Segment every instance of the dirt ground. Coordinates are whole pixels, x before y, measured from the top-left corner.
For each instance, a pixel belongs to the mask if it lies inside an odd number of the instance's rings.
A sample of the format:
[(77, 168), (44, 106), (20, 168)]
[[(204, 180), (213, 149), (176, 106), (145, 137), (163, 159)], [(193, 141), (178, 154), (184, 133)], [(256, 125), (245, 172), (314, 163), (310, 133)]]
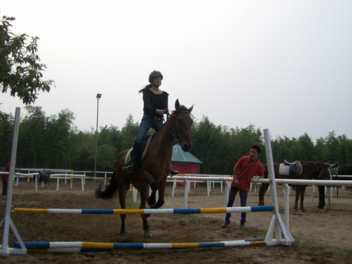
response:
[[(311, 207), (311, 196), (312, 188), (308, 187), (306, 192), (305, 203), (306, 212), (292, 212), (294, 192), (291, 190), (290, 207), (290, 231), (295, 240), (292, 246), (269, 246), (261, 245), (255, 246), (189, 249), (169, 249), (115, 252), (111, 253), (29, 253), (24, 256), (16, 255), (0, 258), (0, 263), (40, 263), (44, 262), (57, 263), (228, 263), (246, 262), (255, 263), (352, 263), (352, 193), (339, 189), (339, 199), (335, 196), (329, 210), (320, 210), (316, 208), (317, 200), (317, 189), (315, 193), (314, 208)], [(260, 238), (265, 237), (273, 212), (261, 212), (259, 213), (247, 213), (247, 230), (239, 230), (240, 214), (233, 214), (229, 228), (221, 228), (224, 214), (190, 215), (151, 215), (148, 220), (153, 238), (143, 238), (142, 222), (139, 215), (128, 215), (126, 221), (127, 243), (208, 242)], [(78, 241), (101, 242), (118, 242), (120, 226), (120, 215), (38, 214), (30, 214), (12, 213), (11, 217), (23, 241)], [(53, 181), (47, 190), (41, 186), (36, 194), (34, 190), (34, 182), (21, 181), (14, 189), (13, 200), (14, 207), (27, 208), (109, 209), (121, 208), (117, 199), (106, 201), (95, 198), (94, 191), (99, 183), (87, 182), (82, 193), (80, 182), (74, 183), (73, 189), (69, 189), (69, 184), (60, 184), (60, 191), (56, 193), (56, 185)], [(219, 187), (214, 188), (208, 198), (206, 186), (190, 190), (188, 208), (224, 207), (225, 198)], [(171, 198), (172, 186), (167, 185), (165, 203), (162, 208), (184, 208), (184, 187), (177, 186), (175, 196)], [(258, 194), (250, 191), (247, 206), (256, 206), (258, 202)], [(278, 187), (280, 213), (283, 219), (283, 205), (284, 201), (282, 188)], [(135, 205), (132, 199), (132, 192), (128, 192), (128, 208), (139, 208), (139, 199)], [(0, 198), (0, 219), (4, 216), (6, 200), (4, 196)], [(268, 192), (265, 197), (266, 205), (271, 204), (270, 194)], [(15, 240), (14, 235), (10, 232), (10, 246)], [(235, 206), (239, 206), (239, 198), (236, 197)]]

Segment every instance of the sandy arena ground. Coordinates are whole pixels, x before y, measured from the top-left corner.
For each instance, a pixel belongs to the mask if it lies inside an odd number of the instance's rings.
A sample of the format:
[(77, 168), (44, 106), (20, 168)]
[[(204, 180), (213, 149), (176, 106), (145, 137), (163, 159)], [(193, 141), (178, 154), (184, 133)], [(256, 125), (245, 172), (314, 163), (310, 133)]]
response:
[[(56, 263), (231, 263), (243, 262), (250, 263), (352, 263), (352, 193), (339, 189), (339, 198), (334, 197), (333, 203), (329, 210), (321, 210), (311, 207), (311, 194), (312, 188), (308, 187), (306, 192), (305, 203), (306, 212), (292, 212), (294, 192), (291, 190), (290, 213), (290, 231), (296, 242), (291, 246), (274, 246), (270, 247), (263, 245), (256, 246), (195, 249), (169, 249), (134, 251), (128, 251), (109, 253), (29, 253), (25, 256), (13, 255), (0, 259), (0, 263), (41, 263), (45, 262)], [(126, 221), (127, 242), (134, 243), (206, 242), (260, 238), (264, 238), (272, 216), (272, 212), (247, 213), (247, 230), (239, 230), (240, 214), (234, 214), (231, 219), (231, 223), (228, 228), (221, 228), (224, 214), (192, 215), (152, 215), (148, 220), (153, 237), (148, 239), (143, 237), (142, 221), (139, 215), (128, 215)], [(37, 214), (28, 214), (12, 213), (11, 216), (21, 236), (24, 241), (79, 241), (102, 242), (118, 242), (120, 226), (120, 215)], [(69, 189), (69, 184), (60, 183), (60, 191), (56, 193), (56, 183), (52, 182), (48, 189), (42, 187), (38, 188), (38, 193), (34, 193), (34, 182), (21, 181), (14, 189), (13, 201), (14, 207), (27, 208), (58, 208), (81, 209), (115, 209), (120, 208), (118, 200), (105, 201), (95, 198), (94, 191), (99, 183), (87, 182), (85, 186), (85, 192), (81, 191), (80, 182), (74, 183), (73, 189)], [(220, 192), (220, 187), (214, 188), (208, 198), (205, 186), (194, 189), (192, 187), (189, 196), (188, 208), (224, 207), (224, 194)], [(175, 193), (175, 197), (171, 197), (172, 185), (167, 185), (165, 203), (162, 208), (183, 208), (184, 187), (178, 186)], [(258, 193), (250, 192), (248, 199), (247, 206), (256, 206), (258, 202)], [(132, 199), (132, 192), (128, 192), (128, 208), (139, 208), (139, 198), (135, 205)], [(279, 186), (278, 191), (280, 212), (283, 219), (283, 191)], [(0, 198), (0, 219), (4, 216), (6, 200), (4, 196)], [(266, 204), (272, 203), (268, 192), (265, 197)], [(15, 240), (14, 234), (10, 232), (10, 246)], [(236, 196), (235, 206), (239, 206), (239, 200)], [(317, 192), (316, 190), (314, 203), (317, 204)]]

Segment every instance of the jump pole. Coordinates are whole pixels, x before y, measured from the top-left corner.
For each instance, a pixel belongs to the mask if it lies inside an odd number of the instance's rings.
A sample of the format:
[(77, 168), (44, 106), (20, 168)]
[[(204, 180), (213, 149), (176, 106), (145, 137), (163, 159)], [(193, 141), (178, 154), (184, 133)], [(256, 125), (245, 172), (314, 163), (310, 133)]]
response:
[(26, 208), (14, 208), (14, 212), (21, 213), (41, 214), (56, 213), (79, 214), (220, 214), (225, 213), (254, 212), (273, 211), (275, 206), (246, 206), (244, 207), (235, 207), (213, 208), (209, 208), (181, 209), (183, 208), (177, 209), (48, 209)]
[[(216, 242), (194, 243), (107, 243), (85, 242), (25, 242), (26, 247), (29, 252), (51, 252), (55, 253), (70, 252), (109, 252), (129, 250), (156, 249), (165, 249), (188, 248), (196, 248), (219, 247), (247, 246), (263, 244), (264, 242), (264, 237), (259, 239), (238, 240), (232, 241), (220, 241)], [(18, 242), (14, 242), (14, 247), (16, 248), (20, 246)]]

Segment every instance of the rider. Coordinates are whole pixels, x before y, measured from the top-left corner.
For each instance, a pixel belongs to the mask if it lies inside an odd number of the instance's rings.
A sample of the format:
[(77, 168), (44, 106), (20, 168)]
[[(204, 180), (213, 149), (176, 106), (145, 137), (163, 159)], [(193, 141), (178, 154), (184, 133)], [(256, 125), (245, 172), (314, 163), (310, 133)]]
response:
[[(139, 155), (139, 149), (143, 138), (151, 127), (157, 132), (160, 131), (163, 126), (163, 115), (168, 113), (168, 93), (159, 89), (163, 79), (163, 76), (160, 71), (155, 70), (150, 73), (149, 78), (149, 84), (139, 91), (139, 93), (143, 93), (144, 111), (143, 117), (134, 142), (133, 149), (131, 155), (131, 164), (122, 168), (125, 172), (133, 173), (137, 167), (138, 169), (140, 156)], [(178, 171), (171, 170), (171, 175), (175, 175), (179, 173)]]

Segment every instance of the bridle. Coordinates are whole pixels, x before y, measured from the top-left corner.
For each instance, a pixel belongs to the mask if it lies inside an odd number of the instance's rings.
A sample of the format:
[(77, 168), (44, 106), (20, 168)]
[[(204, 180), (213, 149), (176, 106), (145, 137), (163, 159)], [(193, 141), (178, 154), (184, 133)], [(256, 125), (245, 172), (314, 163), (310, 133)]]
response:
[(321, 171), (320, 171), (316, 162), (315, 161), (315, 165), (319, 175), (319, 177), (317, 178), (322, 179), (323, 177), (323, 172), (324, 168), (322, 167)]
[[(178, 140), (181, 145), (181, 143), (182, 139), (180, 139), (178, 134), (177, 123), (179, 122), (176, 122), (175, 125), (175, 130), (176, 131), (172, 132), (169, 127), (168, 132)], [(177, 115), (169, 115), (171, 114), (167, 113), (167, 120), (169, 117), (173, 117), (174, 119), (172, 120), (172, 124), (177, 120), (177, 116), (182, 113), (186, 113), (190, 114), (190, 111), (186, 110), (183, 110), (179, 112), (178, 111)], [(172, 128), (172, 125), (171, 126)]]

